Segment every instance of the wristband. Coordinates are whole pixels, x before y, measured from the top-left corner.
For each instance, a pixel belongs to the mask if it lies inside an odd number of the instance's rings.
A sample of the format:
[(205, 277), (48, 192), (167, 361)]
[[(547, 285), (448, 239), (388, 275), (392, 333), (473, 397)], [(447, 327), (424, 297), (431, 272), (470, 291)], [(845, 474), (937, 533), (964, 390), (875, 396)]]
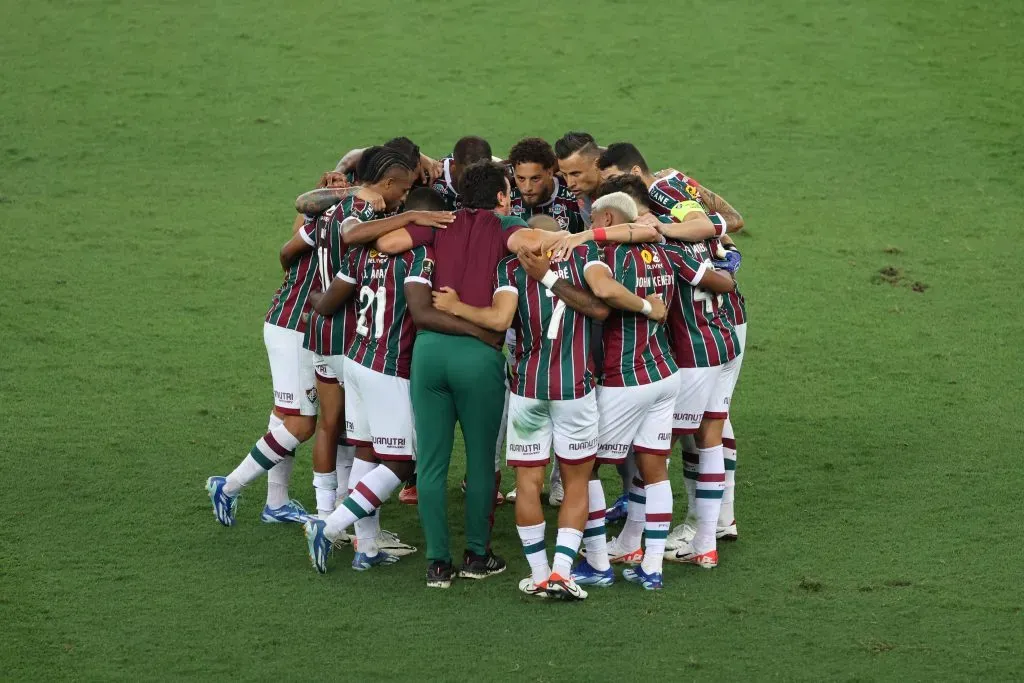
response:
[(607, 237), (605, 228), (596, 228), (591, 232), (593, 232), (595, 241), (599, 242), (603, 242), (607, 240)]
[(541, 280), (541, 284), (549, 290), (557, 283), (560, 278), (557, 272), (549, 270), (544, 276)]
[(718, 212), (709, 215), (716, 232), (716, 237), (723, 237), (727, 232), (727, 224), (725, 218)]
[(642, 315), (647, 316), (651, 313), (652, 309), (652, 304), (647, 299), (643, 299), (643, 306), (640, 312)]

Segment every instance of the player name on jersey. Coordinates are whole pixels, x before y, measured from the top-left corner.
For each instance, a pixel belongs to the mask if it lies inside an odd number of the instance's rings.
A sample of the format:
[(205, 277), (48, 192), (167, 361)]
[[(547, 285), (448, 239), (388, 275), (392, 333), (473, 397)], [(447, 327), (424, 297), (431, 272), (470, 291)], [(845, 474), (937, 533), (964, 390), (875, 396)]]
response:
[(408, 379), (410, 375), (412, 352), (416, 331), (411, 316), (408, 312), (404, 288), (406, 283), (417, 282), (430, 286), (434, 267), (433, 254), (428, 247), (420, 246), (399, 255), (390, 256), (368, 247), (357, 247), (349, 251), (338, 277), (356, 286), (354, 335), (346, 352), (348, 358), (376, 372)]
[[(678, 368), (672, 356), (665, 326), (650, 320), (642, 314), (613, 309), (604, 326), (604, 347), (605, 359), (601, 384), (605, 386), (635, 386), (648, 384), (671, 376)], [(669, 257), (662, 245), (646, 244), (642, 245), (608, 245), (604, 251), (604, 261), (615, 279), (628, 290), (643, 298), (657, 293), (668, 304), (675, 295), (675, 272)]]

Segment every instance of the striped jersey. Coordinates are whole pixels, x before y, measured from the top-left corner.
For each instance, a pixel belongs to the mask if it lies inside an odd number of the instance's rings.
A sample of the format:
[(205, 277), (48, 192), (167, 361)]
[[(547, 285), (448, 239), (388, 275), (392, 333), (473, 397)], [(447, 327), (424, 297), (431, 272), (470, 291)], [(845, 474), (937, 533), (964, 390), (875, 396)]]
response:
[[(746, 323), (747, 319), (745, 304), (745, 299), (739, 290), (738, 281), (734, 290), (723, 296), (722, 303), (722, 308), (725, 315), (734, 327)], [(721, 253), (722, 247), (719, 239), (710, 240), (711, 249), (713, 254), (717, 254)]]
[(462, 208), (462, 203), (457, 190), (454, 185), (454, 179), (451, 172), (451, 168), (453, 163), (453, 158), (450, 156), (443, 159), (443, 174), (437, 178), (431, 188), (440, 195), (444, 201), (446, 210), (454, 212)]
[[(505, 291), (514, 293), (519, 297), (511, 330), (515, 332), (515, 346), (509, 357), (510, 391), (524, 397), (542, 400), (569, 400), (586, 396), (594, 387), (594, 371), (591, 353), (591, 324), (589, 318), (568, 306), (538, 281), (530, 278), (514, 254), (500, 261), (497, 269), (495, 293)], [(592, 265), (602, 265), (599, 250), (595, 242), (588, 242), (575, 248), (568, 260), (551, 264), (551, 270), (575, 286), (585, 289), (584, 271)]]
[(664, 177), (657, 180), (648, 188), (652, 206), (652, 212), (659, 216), (668, 216), (679, 222), (683, 216), (674, 216), (672, 211), (678, 207), (682, 209), (686, 202), (696, 202), (709, 218), (715, 226), (718, 234), (725, 234), (724, 220), (717, 214), (711, 215), (706, 206), (699, 190), (699, 183), (693, 179), (678, 171), (673, 171)]
[(356, 286), (354, 298), (356, 314), (353, 339), (346, 352), (348, 358), (376, 372), (408, 379), (416, 330), (411, 316), (408, 312), (404, 288), (407, 283), (416, 282), (432, 287), (434, 263), (432, 251), (428, 247), (420, 246), (396, 256), (381, 253), (369, 247), (361, 246), (349, 250), (337, 277)]
[(511, 210), (510, 215), (518, 217), (525, 221), (538, 214), (548, 215), (555, 219), (561, 229), (574, 234), (586, 230), (585, 222), (581, 214), (580, 207), (574, 193), (563, 184), (557, 174), (554, 178), (554, 187), (551, 197), (545, 202), (536, 206), (527, 206), (513, 179), (511, 193)]
[(678, 365), (683, 368), (710, 367), (722, 365), (740, 354), (740, 343), (730, 319), (726, 317), (722, 304), (724, 297), (699, 288), (697, 284), (711, 265), (712, 252), (708, 242), (690, 243), (673, 241), (663, 246), (677, 274), (675, 297), (670, 302), (668, 325), (670, 341), (673, 355)]
[[(604, 323), (604, 365), (601, 385), (614, 387), (646, 385), (670, 376), (679, 369), (672, 356), (665, 325), (655, 323), (642, 314), (614, 309)], [(668, 306), (675, 295), (676, 274), (668, 254), (661, 244), (623, 244), (606, 246), (604, 250), (604, 262), (616, 280), (628, 290), (643, 298), (658, 293)]]
[[(314, 251), (307, 251), (288, 268), (283, 282), (276, 292), (265, 318), (266, 323), (304, 333), (308, 325), (310, 308), (308, 297), (314, 282), (316, 271), (314, 263)], [(306, 221), (300, 228), (298, 234), (311, 247), (315, 246), (316, 221)]]
[[(319, 215), (316, 222), (316, 245), (314, 265), (317, 271), (314, 284), (314, 291), (325, 291), (341, 268), (347, 248), (342, 238), (342, 223), (349, 218), (364, 221), (378, 218), (371, 205), (356, 197), (348, 197)], [(344, 354), (355, 332), (355, 304), (351, 301), (345, 304), (332, 316), (323, 316), (313, 311), (303, 345), (314, 353), (324, 356)]]

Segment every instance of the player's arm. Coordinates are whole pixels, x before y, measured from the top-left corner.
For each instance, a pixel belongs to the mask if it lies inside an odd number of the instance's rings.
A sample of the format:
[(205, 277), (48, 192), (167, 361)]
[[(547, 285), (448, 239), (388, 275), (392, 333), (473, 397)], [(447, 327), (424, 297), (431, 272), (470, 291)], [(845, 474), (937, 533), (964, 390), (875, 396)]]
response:
[(283, 269), (288, 270), (294, 262), (313, 249), (314, 245), (312, 226), (306, 227), (305, 222), (300, 227), (286, 243), (282, 247), (280, 253), (280, 262)]
[(315, 310), (322, 315), (327, 316), (334, 315), (347, 300), (351, 297), (355, 290), (356, 283), (340, 277), (335, 277), (326, 291), (322, 293), (318, 292), (310, 292), (309, 301)]
[(729, 274), (710, 267), (704, 267), (699, 280), (695, 283), (690, 283), (700, 288), (718, 294), (723, 294), (731, 292), (735, 290), (735, 279)]
[(584, 278), (594, 294), (612, 307), (621, 310), (640, 313), (653, 320), (659, 321), (664, 320), (667, 314), (666, 304), (656, 294), (644, 299), (629, 291), (612, 276), (610, 269), (604, 264), (593, 262), (587, 266), (584, 272)]
[(739, 232), (744, 226), (744, 221), (740, 213), (723, 198), (698, 183), (697, 186), (708, 212), (719, 214), (723, 220), (725, 224), (727, 232)]
[(548, 252), (560, 241), (568, 237), (569, 233), (565, 231), (553, 232), (528, 228), (522, 228), (510, 235), (506, 241), (506, 247), (509, 252), (516, 253), (526, 250)]
[(599, 298), (589, 291), (578, 287), (568, 280), (558, 277), (556, 273), (550, 270), (550, 259), (541, 253), (522, 251), (518, 255), (521, 265), (530, 277), (540, 282), (569, 307), (582, 314), (599, 321), (604, 321), (610, 313), (609, 307)]
[(321, 213), (346, 198), (351, 196), (358, 195), (363, 188), (359, 186), (351, 186), (349, 187), (329, 187), (319, 188), (306, 192), (296, 198), (295, 205), (296, 211), (302, 214), (313, 216)]
[(446, 211), (407, 211), (400, 214), (370, 221), (361, 221), (351, 217), (342, 222), (342, 235), (346, 244), (366, 244), (378, 240), (378, 251), (391, 254), (401, 253), (413, 247), (414, 237), (406, 230), (404, 236), (399, 236), (395, 244), (385, 239), (383, 246), (392, 247), (400, 247), (408, 244), (405, 248), (387, 249), (382, 247), (380, 239), (405, 227), (410, 224), (442, 229), (454, 220), (454, 214)]
[(298, 232), (307, 221), (307, 217), (302, 214), (298, 214), (295, 218), (292, 229), (292, 233), (293, 235)]
[(434, 307), (484, 328), (498, 332), (504, 332), (511, 326), (518, 303), (518, 292), (513, 288), (502, 288), (494, 292), (491, 306), (484, 308), (471, 306), (461, 301), (456, 291), (449, 287), (443, 287), (441, 292), (433, 292)]
[(671, 209), (671, 217), (675, 220), (671, 223), (660, 223), (659, 228), (666, 237), (687, 242), (697, 242), (718, 236), (722, 233), (711, 220), (700, 203), (694, 200), (685, 200), (677, 203)]
[(568, 259), (575, 248), (589, 241), (593, 240), (599, 243), (646, 243), (663, 241), (660, 231), (655, 227), (638, 223), (628, 223), (609, 227), (592, 229), (568, 236), (559, 241), (552, 249), (552, 260), (559, 261)]
[(458, 336), (470, 336), (479, 339), (490, 346), (499, 347), (503, 339), (503, 335), (486, 329), (435, 308), (432, 304), (431, 288), (425, 284), (414, 282), (407, 282), (404, 286), (407, 306), (417, 328), (421, 330), (428, 330)]

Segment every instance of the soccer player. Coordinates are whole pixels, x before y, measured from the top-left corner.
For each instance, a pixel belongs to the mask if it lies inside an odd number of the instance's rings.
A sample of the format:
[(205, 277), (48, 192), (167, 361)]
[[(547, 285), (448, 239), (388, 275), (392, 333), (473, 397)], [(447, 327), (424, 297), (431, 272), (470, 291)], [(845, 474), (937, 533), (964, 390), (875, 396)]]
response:
[(406, 304), (406, 292), (411, 286), (430, 287), (434, 261), (428, 247), (419, 247), (393, 257), (365, 245), (348, 250), (337, 277), (322, 297), (312, 295), (317, 312), (330, 317), (357, 292), (357, 314), (354, 339), (347, 351), (345, 402), (349, 441), (359, 444), (350, 479), (351, 492), (345, 500), (326, 520), (315, 519), (306, 522), (305, 529), (310, 559), (319, 573), (326, 573), (328, 555), (333, 543), (343, 536), (349, 526), (355, 524), (357, 550), (352, 563), (354, 569), (363, 571), (378, 565), (394, 563), (399, 558), (378, 548), (379, 524), (375, 522), (377, 510), (399, 484), (412, 474), (415, 460), (413, 411), (410, 397), (409, 378), (415, 329)]
[(511, 202), (511, 214), (526, 220), (538, 213), (549, 215), (557, 221), (561, 229), (575, 234), (586, 228), (575, 196), (561, 181), (555, 173), (558, 167), (554, 149), (541, 138), (524, 138), (510, 149), (508, 161), (515, 182)]
[[(611, 144), (597, 161), (603, 177), (610, 178), (626, 173), (640, 177), (649, 189), (650, 207), (655, 214), (674, 223), (660, 226), (667, 237), (686, 242), (695, 242), (718, 236), (720, 244), (734, 263), (738, 263), (740, 257), (727, 233), (741, 230), (744, 224), (743, 218), (728, 202), (684, 174), (671, 170), (655, 176), (651, 172), (642, 154), (630, 143)], [(727, 418), (723, 429), (726, 475), (721, 515), (716, 533), (720, 539), (736, 539), (737, 533), (734, 511), (736, 455), (736, 443), (731, 421)], [(746, 336), (745, 300), (737, 288), (727, 294), (723, 302), (723, 311), (740, 337), (740, 365)], [(687, 489), (691, 499), (695, 491), (694, 480), (698, 477), (696, 445), (691, 439), (685, 439), (683, 455)], [(669, 535), (668, 548), (676, 548), (692, 539), (695, 529), (693, 513), (688, 511), (687, 519)]]
[(602, 181), (601, 172), (597, 165), (597, 161), (602, 151), (590, 133), (570, 131), (555, 142), (554, 148), (560, 174), (564, 177), (567, 187), (576, 197), (584, 224), (589, 228), (592, 201), (597, 198), (597, 190)]
[[(264, 339), (270, 363), (274, 394), (274, 402), (267, 431), (238, 466), (226, 477), (216, 476), (208, 478), (207, 487), (216, 520), (228, 527), (234, 524), (238, 497), (242, 489), (266, 473), (268, 477), (267, 500), (260, 519), (265, 522), (304, 522), (308, 515), (300, 502), (289, 499), (288, 491), (296, 447), (311, 437), (315, 429), (318, 402), (313, 369), (313, 356), (302, 344), (310, 313), (308, 298), (316, 272), (313, 255), (315, 222), (300, 220), (296, 233), (281, 249), (280, 260), (285, 272), (284, 281), (275, 294), (265, 318)], [(354, 195), (360, 188), (349, 188), (343, 178), (329, 178), (325, 173), (319, 185), (333, 188), (339, 196)]]
[[(585, 279), (593, 292), (615, 309), (604, 325), (605, 363), (597, 394), (600, 423), (598, 463), (621, 464), (632, 449), (643, 485), (636, 479), (630, 498), (630, 514), (643, 514), (646, 547), (640, 567), (623, 570), (623, 577), (650, 590), (663, 588), (662, 568), (664, 545), (672, 515), (672, 495), (665, 461), (671, 446), (672, 411), (678, 388), (677, 367), (671, 355), (663, 320), (668, 312), (665, 305), (675, 294), (675, 271), (662, 245), (630, 245), (605, 246), (604, 267), (588, 269)], [(625, 193), (611, 193), (594, 202), (592, 209), (592, 230), (599, 241), (606, 226), (633, 222), (637, 216), (636, 203)], [(608, 563), (611, 556), (620, 554), (616, 547), (608, 548), (603, 532), (588, 539), (587, 558), (572, 575), (578, 583), (611, 581), (612, 572)], [(600, 480), (595, 478), (590, 493), (590, 508), (603, 516), (605, 502)]]
[(432, 189), (443, 198), (445, 210), (455, 211), (462, 208), (462, 205), (457, 187), (463, 170), (470, 165), (479, 161), (492, 159), (492, 152), (489, 143), (483, 138), (476, 136), (465, 136), (457, 141), (454, 147), (452, 156), (442, 160), (441, 173), (432, 185)]
[[(502, 336), (434, 308), (428, 295), (425, 302), (410, 293), (408, 304), (419, 332), (413, 356), (412, 393), (416, 425), (419, 511), (427, 545), (427, 587), (449, 587), (453, 574), (447, 519), (447, 480), (456, 420), (461, 425), (466, 446), (467, 470), (466, 505), (466, 549), (459, 577), (481, 579), (505, 570), (505, 562), (489, 549), (490, 517), (494, 502), (494, 458), (505, 398), (504, 360), (499, 350)], [(527, 248), (547, 248), (563, 235), (530, 230), (521, 219), (509, 216), (510, 187), (503, 167), (485, 160), (468, 167), (463, 173), (460, 189), (465, 208), (457, 212), (455, 220), (444, 231), (414, 226), (386, 232), (361, 225), (345, 236), (352, 243), (375, 238), (378, 250), (397, 254), (419, 245), (433, 245), (436, 262), (434, 288), (453, 287), (468, 304), (484, 307), (490, 302), (495, 268), (507, 252)]]

